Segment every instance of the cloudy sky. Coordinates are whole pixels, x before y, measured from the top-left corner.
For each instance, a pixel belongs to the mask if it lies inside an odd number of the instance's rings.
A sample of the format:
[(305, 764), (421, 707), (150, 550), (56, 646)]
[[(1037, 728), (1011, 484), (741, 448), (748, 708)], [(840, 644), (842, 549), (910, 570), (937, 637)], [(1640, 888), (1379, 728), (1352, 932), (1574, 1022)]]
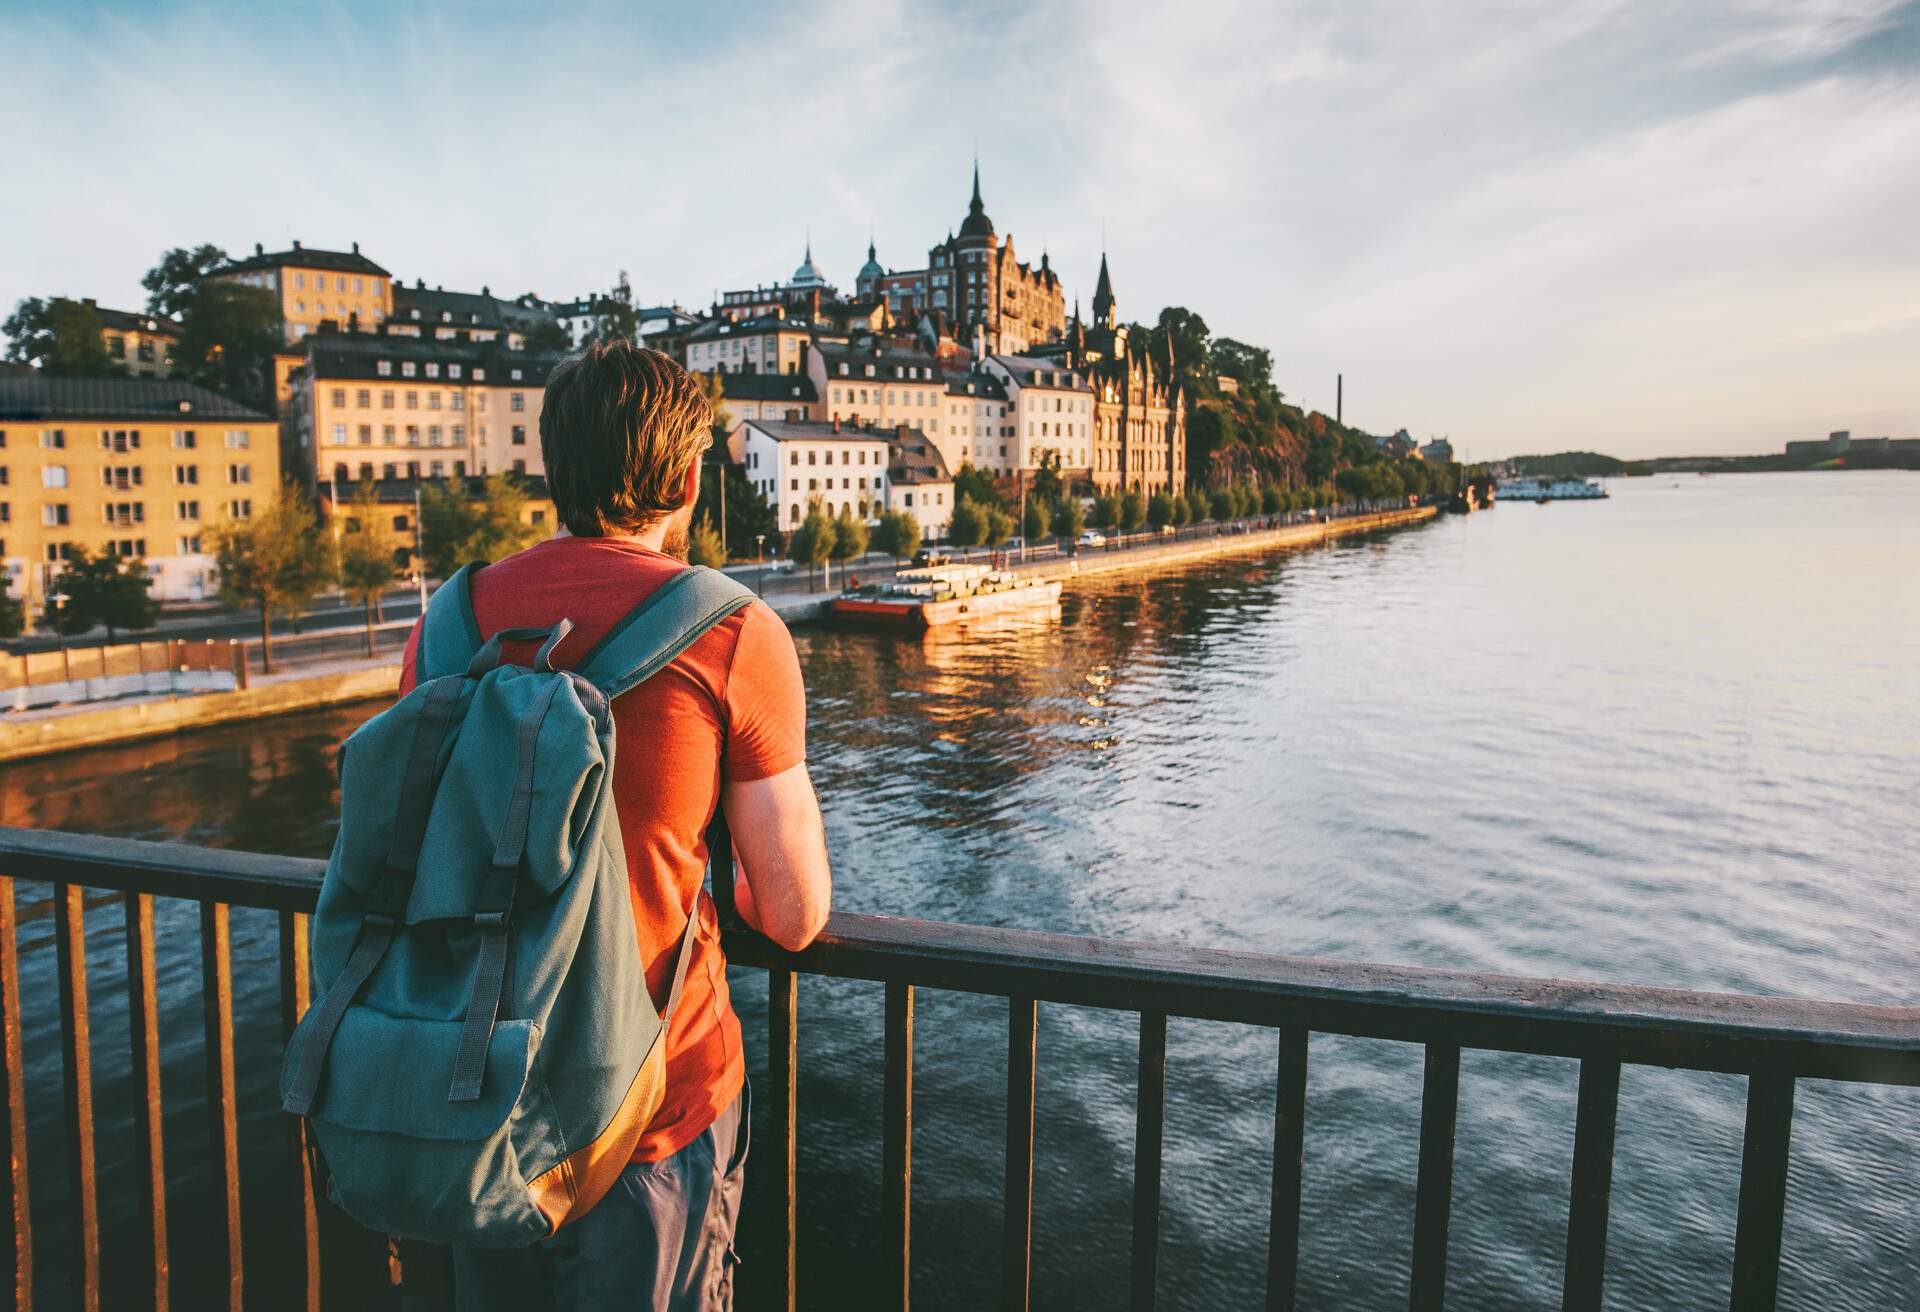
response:
[(790, 276), (808, 234), (826, 275), (849, 286), (872, 230), (884, 263), (911, 268), (964, 214), (971, 160), (978, 153), (989, 214), (1026, 259), (1047, 249), (1073, 295), (1090, 298), (1104, 235), (1123, 315), (1148, 321), (1167, 303), (1196, 309), (1215, 331), (1271, 347), (1288, 396), (1331, 410), (1336, 372), (1347, 375), (1347, 418), (1373, 430), (1450, 435), (1475, 458), (1584, 446), (1626, 455), (1768, 449), (1830, 430), (1920, 435), (1920, 4), (1875, 0), (1328, 0), (1312, 3), (905, 3), (600, 5), (436, 3), (89, 6), (0, 0), (0, 49), (8, 50), (10, 193), (0, 207), (0, 303), (47, 293), (135, 304), (140, 274), (166, 246), (361, 246), (398, 276), (454, 287), (568, 296), (606, 285), (624, 267), (644, 300), (705, 305), (717, 289)]

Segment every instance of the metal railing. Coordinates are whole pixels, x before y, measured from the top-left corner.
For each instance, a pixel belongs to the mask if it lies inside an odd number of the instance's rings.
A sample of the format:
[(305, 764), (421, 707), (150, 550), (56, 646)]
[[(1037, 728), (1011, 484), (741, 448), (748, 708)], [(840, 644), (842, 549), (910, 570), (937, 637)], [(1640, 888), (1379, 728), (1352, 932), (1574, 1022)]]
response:
[[(1041, 1001), (1140, 1014), (1130, 1295), (1132, 1308), (1154, 1307), (1159, 1279), (1161, 1152), (1169, 1016), (1271, 1027), (1279, 1032), (1266, 1306), (1293, 1309), (1298, 1258), (1309, 1033), (1346, 1035), (1421, 1044), (1425, 1052), (1409, 1306), (1440, 1308), (1445, 1287), (1461, 1051), (1471, 1049), (1560, 1056), (1580, 1063), (1562, 1307), (1601, 1307), (1617, 1106), (1623, 1064), (1746, 1075), (1748, 1088), (1730, 1303), (1742, 1312), (1775, 1306), (1796, 1083), (1800, 1078), (1920, 1086), (1920, 1010), (1499, 976), (1180, 947), (837, 913), (818, 942), (796, 956), (741, 928), (726, 932), (730, 963), (769, 972), (769, 1148), (755, 1150), (755, 1169), (770, 1190), (776, 1283), (795, 1306), (798, 976), (805, 974), (881, 982), (885, 987), (882, 1185), (889, 1303), (909, 1305), (915, 994), (925, 987), (1008, 999), (1003, 1309), (1027, 1309), (1031, 1276), (1036, 1038)], [(1, 1216), (11, 1219), (16, 1307), (32, 1307), (33, 1246), (28, 1184), (14, 884), (23, 879), (53, 886), (67, 1161), (83, 1306), (99, 1307), (101, 1270), (82, 888), (124, 892), (133, 1071), (146, 1096), (134, 1119), (142, 1214), (152, 1231), (153, 1306), (167, 1307), (167, 1232), (153, 926), (155, 897), (198, 902), (213, 1171), (227, 1243), (219, 1255), (229, 1307), (240, 1310), (243, 1286), (229, 908), (237, 905), (278, 913), (282, 1034), (309, 1004), (306, 917), (315, 904), (322, 862), (31, 830), (0, 829), (0, 1027), (4, 1027), (4, 1106), (12, 1152)], [(300, 1126), (288, 1122), (290, 1153), (299, 1164), (306, 1308), (321, 1306), (321, 1230)], [(433, 1307), (446, 1294), (429, 1259), (407, 1276), (412, 1306)]]

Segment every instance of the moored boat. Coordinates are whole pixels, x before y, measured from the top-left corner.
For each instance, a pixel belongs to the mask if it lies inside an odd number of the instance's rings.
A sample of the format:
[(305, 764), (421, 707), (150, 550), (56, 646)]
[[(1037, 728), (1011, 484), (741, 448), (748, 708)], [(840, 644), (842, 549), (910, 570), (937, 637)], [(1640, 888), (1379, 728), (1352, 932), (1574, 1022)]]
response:
[(1496, 500), (1531, 500), (1541, 503), (1562, 500), (1583, 500), (1606, 499), (1610, 495), (1601, 483), (1591, 479), (1565, 478), (1557, 479), (1520, 478), (1503, 480), (1498, 483), (1494, 496)]
[(981, 565), (948, 565), (900, 571), (893, 580), (848, 589), (828, 601), (829, 612), (844, 619), (917, 627), (932, 627), (968, 622), (986, 617), (1049, 611), (1058, 603), (1061, 581), (1025, 579)]

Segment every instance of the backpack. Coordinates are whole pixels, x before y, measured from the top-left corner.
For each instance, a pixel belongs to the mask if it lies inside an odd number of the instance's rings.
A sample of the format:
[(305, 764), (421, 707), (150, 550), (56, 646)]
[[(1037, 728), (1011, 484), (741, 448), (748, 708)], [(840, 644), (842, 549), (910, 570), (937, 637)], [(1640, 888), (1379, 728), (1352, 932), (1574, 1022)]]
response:
[[(482, 641), (471, 610), (469, 564), (435, 594), (420, 628), (414, 690), (353, 732), (340, 751), (341, 823), (310, 927), (315, 1002), (291, 1035), (280, 1082), (284, 1109), (307, 1119), (340, 1208), (376, 1232), (468, 1247), (519, 1247), (544, 1238), (591, 1208), (612, 1186), (665, 1095), (665, 1031), (684, 984), (698, 912), (698, 895), (680, 939), (666, 1011), (658, 1013), (645, 985), (612, 786), (615, 739), (611, 700), (657, 672), (713, 626), (753, 601), (753, 593), (716, 571), (689, 567), (647, 597), (571, 670), (555, 670), (550, 656), (572, 625), (505, 630)], [(718, 809), (708, 837), (715, 886), (731, 895), (731, 850)], [(501, 664), (503, 641), (542, 641), (532, 667)]]

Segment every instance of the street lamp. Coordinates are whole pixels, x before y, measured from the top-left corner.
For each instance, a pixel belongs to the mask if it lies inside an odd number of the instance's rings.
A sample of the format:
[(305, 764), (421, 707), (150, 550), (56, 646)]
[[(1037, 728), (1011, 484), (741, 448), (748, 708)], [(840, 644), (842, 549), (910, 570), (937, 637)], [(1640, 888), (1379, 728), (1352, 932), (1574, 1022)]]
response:
[(764, 566), (762, 556), (762, 549), (766, 534), (760, 533), (755, 535), (756, 543), (756, 595), (763, 595), (764, 573)]

